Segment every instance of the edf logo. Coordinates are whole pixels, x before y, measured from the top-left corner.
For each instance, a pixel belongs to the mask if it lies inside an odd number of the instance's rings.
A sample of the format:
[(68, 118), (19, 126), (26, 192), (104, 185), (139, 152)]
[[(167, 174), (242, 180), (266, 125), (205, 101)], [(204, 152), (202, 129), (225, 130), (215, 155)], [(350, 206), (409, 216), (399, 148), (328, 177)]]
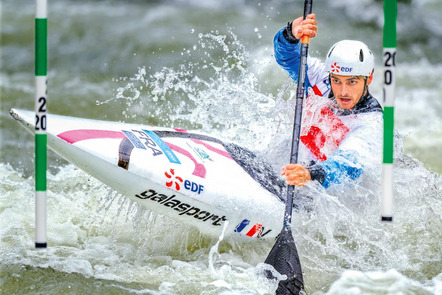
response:
[(339, 73), (340, 71), (340, 69), (341, 67), (337, 65), (336, 61), (335, 63), (331, 65), (331, 71), (334, 73)]
[(351, 73), (353, 68), (347, 67), (343, 67), (339, 66), (335, 61), (335, 63), (331, 65), (331, 72), (336, 73), (344, 72), (345, 73)]
[(170, 171), (164, 173), (166, 177), (170, 180), (166, 182), (166, 186), (169, 187), (174, 187), (177, 191), (181, 190), (181, 185), (183, 185), (184, 189), (188, 190), (192, 192), (196, 192), (199, 194), (204, 191), (204, 186), (188, 180), (184, 180), (180, 177), (175, 175), (175, 173), (174, 169), (170, 169)]
[(193, 192), (197, 192), (199, 195), (204, 190), (204, 186), (188, 180), (185, 180), (184, 183), (184, 188)]

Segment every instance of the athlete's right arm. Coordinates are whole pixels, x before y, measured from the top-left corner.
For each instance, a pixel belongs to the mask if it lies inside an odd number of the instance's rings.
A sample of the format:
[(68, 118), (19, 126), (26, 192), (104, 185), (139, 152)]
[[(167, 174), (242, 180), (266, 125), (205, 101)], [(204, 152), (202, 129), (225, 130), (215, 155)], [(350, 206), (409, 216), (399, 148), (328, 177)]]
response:
[[(277, 62), (289, 75), (295, 82), (298, 80), (298, 76), (300, 57), (300, 39), (304, 34), (311, 38), (315, 37), (317, 32), (317, 26), (316, 19), (314, 14), (310, 14), (304, 21), (302, 16), (291, 22), (285, 27), (278, 31), (274, 38), (274, 48), (275, 58)], [(308, 86), (309, 86), (315, 85), (322, 80), (322, 75), (320, 74), (323, 70), (322, 63), (315, 59), (309, 58), (307, 67), (310, 71), (307, 78)], [(309, 82), (314, 82), (310, 85)]]
[(285, 27), (278, 31), (274, 38), (274, 48), (275, 58), (277, 62), (289, 75), (294, 81), (297, 81), (298, 77), (299, 64), (300, 58), (300, 44), (299, 40), (295, 41), (290, 42), (284, 35), (286, 35), (288, 30), (287, 27)]

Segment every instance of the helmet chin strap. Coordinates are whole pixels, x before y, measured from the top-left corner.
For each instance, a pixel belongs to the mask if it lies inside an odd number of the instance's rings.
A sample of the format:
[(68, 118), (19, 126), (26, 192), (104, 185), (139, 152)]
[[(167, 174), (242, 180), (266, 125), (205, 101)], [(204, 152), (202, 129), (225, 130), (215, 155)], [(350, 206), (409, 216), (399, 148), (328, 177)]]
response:
[(363, 93), (361, 97), (361, 99), (368, 94), (368, 86), (367, 82), (368, 78), (372, 76), (374, 72), (374, 69), (373, 69), (370, 75), (366, 76), (364, 76), (364, 88)]
[(329, 98), (335, 97), (334, 96), (334, 95), (331, 85), (331, 73), (330, 75), (329, 73), (328, 80), (330, 87), (330, 91), (328, 97)]
[(362, 94), (359, 100), (359, 101), (365, 96), (368, 91), (368, 87), (367, 82), (368, 77), (366, 76), (364, 76), (364, 89)]

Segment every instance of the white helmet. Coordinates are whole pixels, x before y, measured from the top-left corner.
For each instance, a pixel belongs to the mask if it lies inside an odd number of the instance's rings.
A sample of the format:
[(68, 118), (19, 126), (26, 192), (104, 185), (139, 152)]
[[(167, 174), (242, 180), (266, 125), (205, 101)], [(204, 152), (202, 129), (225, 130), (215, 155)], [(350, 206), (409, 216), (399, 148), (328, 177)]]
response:
[(342, 40), (332, 46), (327, 55), (325, 66), (326, 71), (337, 75), (350, 76), (370, 76), (374, 69), (374, 55), (363, 42), (351, 40)]

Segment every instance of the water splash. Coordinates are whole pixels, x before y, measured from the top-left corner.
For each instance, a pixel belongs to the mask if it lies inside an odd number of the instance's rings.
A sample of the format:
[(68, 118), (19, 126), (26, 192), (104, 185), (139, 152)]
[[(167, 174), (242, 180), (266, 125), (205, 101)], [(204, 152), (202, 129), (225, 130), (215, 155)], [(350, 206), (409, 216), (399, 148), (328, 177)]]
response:
[(218, 239), (218, 240), (215, 245), (211, 247), (209, 254), (209, 268), (212, 273), (215, 273), (215, 266), (214, 262), (215, 262), (217, 258), (216, 256), (219, 256), (218, 250), (220, 242), (224, 239), (225, 229), (226, 231), (229, 222), (227, 220), (224, 224), (222, 232)]
[(287, 107), (282, 93), (277, 101), (271, 94), (261, 94), (259, 85), (258, 77), (249, 70), (250, 57), (244, 46), (230, 28), (226, 35), (215, 31), (204, 34), (198, 34), (198, 42), (191, 47), (183, 49), (181, 53), (183, 59), (181, 64), (174, 68), (165, 67), (159, 72), (149, 73), (149, 69), (145, 67), (138, 68), (138, 72), (131, 77), (122, 77), (114, 81), (123, 85), (117, 88), (113, 97), (103, 101), (97, 101), (97, 105), (108, 104), (118, 104), (122, 106), (124, 118), (154, 125), (167, 126), (189, 129), (195, 129), (217, 135), (223, 138), (238, 142), (247, 147), (252, 147), (256, 151), (265, 151), (275, 138), (275, 134), (279, 134), (280, 124), (285, 121)]

